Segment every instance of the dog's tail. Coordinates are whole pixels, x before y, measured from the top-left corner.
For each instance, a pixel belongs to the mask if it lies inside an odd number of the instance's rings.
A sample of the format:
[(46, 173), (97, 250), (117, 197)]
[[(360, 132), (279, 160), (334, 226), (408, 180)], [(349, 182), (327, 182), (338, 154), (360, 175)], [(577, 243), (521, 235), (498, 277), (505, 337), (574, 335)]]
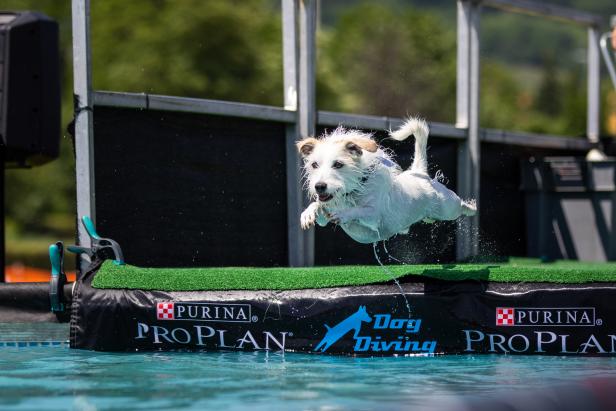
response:
[(390, 137), (401, 142), (413, 134), (415, 138), (415, 153), (413, 162), (411, 166), (410, 170), (418, 173), (427, 174), (427, 142), (429, 134), (429, 128), (427, 124), (424, 120), (414, 117), (410, 117), (399, 129), (393, 132), (390, 132)]

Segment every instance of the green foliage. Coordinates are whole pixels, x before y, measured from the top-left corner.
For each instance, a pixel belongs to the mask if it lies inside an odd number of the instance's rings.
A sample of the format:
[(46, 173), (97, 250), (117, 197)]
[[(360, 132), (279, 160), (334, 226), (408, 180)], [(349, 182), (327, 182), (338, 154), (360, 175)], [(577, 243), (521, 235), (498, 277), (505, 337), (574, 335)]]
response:
[(263, 0), (238, 1), (196, 0), (171, 1), (171, 0), (128, 2), (118, 0), (92, 2), (92, 33), (94, 85), (95, 89), (141, 92), (229, 100), (265, 104), (282, 105), (282, 78), (281, 31), (279, 14), (270, 8), (270, 2)]
[(514, 75), (514, 71), (508, 66), (487, 59), (482, 63), (481, 80), (481, 125), (485, 127), (569, 136), (581, 136), (585, 134), (586, 118), (586, 105), (584, 85), (580, 71), (575, 69), (561, 70), (557, 69), (554, 63), (547, 59), (538, 83), (530, 88), (520, 82)]
[[(16, 234), (23, 230), (36, 233), (49, 232), (63, 236), (69, 234), (74, 230), (65, 226), (58, 227), (50, 216), (75, 214), (75, 194), (74, 165), (71, 144), (64, 138), (61, 146), (62, 154), (60, 159), (42, 166), (29, 169), (11, 169), (5, 171), (5, 219), (12, 220)], [(74, 221), (64, 218), (63, 221), (74, 225)]]
[(340, 99), (337, 106), (327, 106), (320, 102), (320, 108), (369, 114), (404, 116), (408, 114), (418, 114), (435, 121), (452, 121), (455, 111), (455, 34), (431, 14), (410, 8), (397, 11), (379, 4), (363, 4), (350, 10), (342, 16), (332, 30), (331, 36), (321, 45), (320, 64), (324, 60), (331, 65), (336, 89)]
[(563, 132), (573, 136), (581, 136), (585, 135), (586, 125), (586, 100), (585, 83), (586, 79), (580, 67), (579, 69), (570, 70), (566, 75), (561, 87), (561, 94), (563, 99), (561, 117), (564, 123)]
[(543, 66), (543, 78), (536, 97), (535, 104), (536, 110), (547, 115), (556, 115), (560, 113), (562, 100), (560, 95), (561, 89), (557, 75), (555, 60), (554, 56), (550, 54), (547, 54)]
[(490, 60), (482, 61), (481, 67), (480, 86), (480, 120), (483, 127), (495, 128), (518, 129), (519, 125), (515, 117), (519, 110), (518, 108), (520, 93), (519, 87), (513, 78), (504, 68), (501, 64)]
[(585, 48), (585, 31), (579, 27), (554, 21), (515, 14), (511, 14), (493, 11), (489, 11), (482, 14), (481, 25), (481, 46), (483, 55), (513, 64), (530, 64), (541, 66), (545, 59), (546, 53), (553, 53), (553, 58), (557, 57), (560, 64), (568, 67), (572, 67), (578, 64), (579, 57), (576, 53), (580, 48)]

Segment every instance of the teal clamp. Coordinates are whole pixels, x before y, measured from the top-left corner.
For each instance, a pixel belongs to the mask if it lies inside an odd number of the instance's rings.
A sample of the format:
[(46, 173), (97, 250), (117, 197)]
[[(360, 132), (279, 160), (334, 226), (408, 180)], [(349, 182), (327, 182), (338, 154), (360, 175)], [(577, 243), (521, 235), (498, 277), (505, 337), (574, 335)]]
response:
[(113, 263), (117, 265), (125, 265), (123, 254), (120, 245), (114, 240), (102, 237), (98, 234), (92, 221), (89, 216), (83, 216), (81, 220), (83, 225), (91, 240), (91, 247), (89, 248), (78, 246), (68, 246), (68, 251), (78, 254), (85, 254), (89, 256), (92, 261), (96, 255), (106, 257), (108, 253), (112, 253), (114, 257)]
[(95, 227), (93, 222), (89, 216), (83, 216), (82, 218), (82, 222), (87, 232), (91, 238), (97, 240), (101, 240), (101, 238), (96, 231)]
[(65, 311), (65, 304), (63, 300), (63, 288), (67, 281), (63, 266), (63, 261), (64, 251), (62, 242), (58, 242), (49, 246), (49, 253), (51, 264), (50, 295), (50, 303), (51, 311), (57, 313), (61, 313)]

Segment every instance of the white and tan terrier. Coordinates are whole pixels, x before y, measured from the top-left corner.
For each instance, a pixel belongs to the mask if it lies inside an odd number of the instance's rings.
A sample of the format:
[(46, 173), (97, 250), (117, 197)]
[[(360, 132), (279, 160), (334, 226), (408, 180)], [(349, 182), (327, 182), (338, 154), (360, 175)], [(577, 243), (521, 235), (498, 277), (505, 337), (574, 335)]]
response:
[(411, 135), (415, 135), (415, 156), (410, 169), (403, 171), (387, 151), (377, 145), (372, 135), (356, 130), (350, 130), (339, 127), (333, 132), (318, 139), (311, 137), (298, 142), (297, 147), (304, 160), (306, 184), (313, 201), (301, 215), (301, 227), (306, 230), (316, 223), (324, 227), (329, 221), (340, 225), (351, 238), (360, 243), (372, 243), (388, 239), (395, 235), (408, 233), (410, 226), (419, 221), (431, 223), (437, 220), (454, 220), (462, 216), (476, 215), (475, 201), (465, 201), (438, 181), (438, 177), (433, 179), (428, 176), (426, 150), (429, 130), (425, 121), (411, 117), (396, 132), (390, 132), (390, 137), (401, 142)]

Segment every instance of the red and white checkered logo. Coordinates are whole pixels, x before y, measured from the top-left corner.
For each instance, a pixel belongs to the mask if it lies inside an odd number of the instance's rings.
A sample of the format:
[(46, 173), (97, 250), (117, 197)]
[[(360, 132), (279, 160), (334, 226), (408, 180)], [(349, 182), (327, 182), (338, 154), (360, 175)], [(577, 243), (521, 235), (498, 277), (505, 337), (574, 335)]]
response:
[(514, 326), (514, 322), (515, 308), (500, 308), (500, 307), (496, 309), (496, 325), (501, 326)]
[(157, 319), (160, 320), (173, 320), (174, 318), (174, 303), (172, 302), (159, 302), (157, 305)]

